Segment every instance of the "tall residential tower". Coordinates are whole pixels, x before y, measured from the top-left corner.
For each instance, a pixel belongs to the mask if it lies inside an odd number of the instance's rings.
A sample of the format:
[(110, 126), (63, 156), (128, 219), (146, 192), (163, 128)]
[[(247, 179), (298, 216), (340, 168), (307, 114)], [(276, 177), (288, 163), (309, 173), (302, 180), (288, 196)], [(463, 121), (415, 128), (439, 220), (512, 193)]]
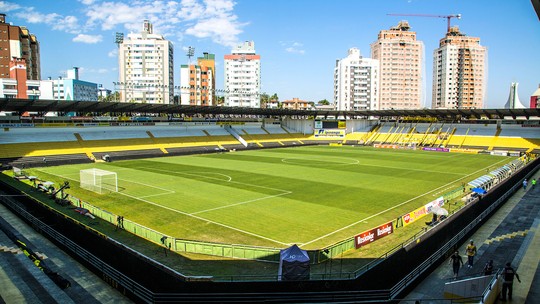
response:
[(120, 93), (122, 102), (131, 102), (161, 104), (168, 104), (173, 103), (174, 85), (173, 46), (171, 42), (164, 39), (163, 35), (154, 34), (152, 24), (145, 19), (141, 33), (131, 33), (119, 46)]
[(445, 37), (440, 40), (439, 47), (433, 51), (433, 75), (432, 108), (435, 109), (441, 108), (445, 109), (458, 108), (470, 109), (471, 108), (483, 108), (486, 89), (487, 61), (487, 51), (486, 47), (480, 45), (480, 38), (469, 37), (459, 31), (458, 27), (455, 26), (450, 28)]
[(39, 43), (35, 35), (31, 34), (26, 27), (20, 26), (15, 26), (5, 22), (6, 15), (0, 13), (0, 78), (10, 78), (10, 62), (13, 58), (20, 59), (24, 59), (26, 66), (26, 76), (28, 80), (41, 80), (40, 53)]
[(379, 82), (379, 109), (418, 109), (422, 107), (423, 89), (423, 74), (424, 46), (422, 42), (416, 39), (416, 32), (410, 31), (410, 27), (408, 21), (402, 21), (389, 30), (382, 30), (378, 35), (378, 40), (371, 44), (371, 58), (379, 60)]
[(243, 107), (260, 108), (260, 56), (255, 53), (254, 41), (247, 41), (232, 50), (232, 54), (224, 55), (225, 89), (225, 106), (234, 107)]
[(215, 55), (204, 52), (202, 57), (198, 57), (197, 65), (191, 64), (185, 65), (181, 65), (180, 73), (181, 99), (180, 103), (183, 105), (208, 106), (214, 105), (215, 73)]
[(340, 60), (336, 60), (336, 65), (334, 69), (334, 104), (337, 110), (353, 111), (360, 110), (378, 110), (378, 90), (379, 68), (379, 61), (377, 60), (362, 57), (358, 48), (351, 48), (348, 52), (348, 56)]

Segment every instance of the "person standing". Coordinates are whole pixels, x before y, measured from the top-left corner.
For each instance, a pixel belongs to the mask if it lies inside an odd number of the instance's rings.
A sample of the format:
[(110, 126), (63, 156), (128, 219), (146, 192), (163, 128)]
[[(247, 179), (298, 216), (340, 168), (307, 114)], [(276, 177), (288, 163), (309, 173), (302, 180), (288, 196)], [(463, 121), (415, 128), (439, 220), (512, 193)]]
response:
[(484, 275), (492, 275), (493, 271), (493, 260), (489, 260), (484, 267), (483, 272), (484, 270)]
[(519, 276), (516, 271), (512, 268), (510, 262), (508, 262), (504, 268), (502, 274), (503, 278), (502, 295), (502, 301), (506, 301), (508, 294), (508, 300), (512, 300), (513, 281), (515, 276), (520, 283), (521, 283)]
[(466, 252), (468, 259), (468, 263), (467, 267), (470, 268), (472, 268), (473, 267), (474, 259), (475, 254), (476, 256), (477, 250), (477, 249), (475, 245), (474, 244), (473, 240), (471, 240), (469, 246), (468, 244), (466, 248)]
[(451, 256), (449, 261), (452, 265), (453, 269), (454, 279), (458, 277), (459, 270), (462, 265), (463, 267), (463, 261), (461, 256), (460, 256), (458, 251), (456, 250)]

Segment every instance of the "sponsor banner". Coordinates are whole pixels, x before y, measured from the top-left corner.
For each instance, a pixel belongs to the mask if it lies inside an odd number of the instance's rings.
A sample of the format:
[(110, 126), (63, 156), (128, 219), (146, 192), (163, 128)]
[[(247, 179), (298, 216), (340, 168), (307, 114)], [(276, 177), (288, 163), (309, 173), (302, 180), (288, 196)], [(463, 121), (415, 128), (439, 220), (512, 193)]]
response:
[(451, 148), (450, 151), (451, 152), (463, 153), (474, 154), (478, 154), (479, 150), (462, 149), (455, 148)]
[(245, 125), (245, 122), (235, 122), (232, 121), (228, 122), (215, 122), (216, 125)]
[(2, 128), (13, 128), (29, 127), (33, 127), (36, 125), (33, 123), (1, 123), (0, 126)]
[(444, 204), (444, 199), (442, 196), (438, 198), (431, 202), (430, 202), (424, 206), (428, 214), (429, 213), (430, 213), (432, 208), (435, 207), (442, 207)]
[(508, 151), (492, 151), (491, 150), (490, 155), (499, 156), (506, 156), (508, 155)]
[(428, 214), (428, 213), (425, 206), (423, 206), (411, 212), (404, 215), (403, 214), (402, 220), (403, 218), (403, 226), (406, 226), (419, 219), (423, 217)]
[(357, 249), (368, 244), (372, 243), (372, 242), (389, 235), (393, 233), (393, 226), (391, 221), (387, 223), (380, 226), (364, 232), (360, 234), (355, 236), (354, 241), (355, 239), (355, 248)]
[(323, 124), (322, 121), (318, 120), (317, 119), (314, 123), (314, 129), (321, 129), (323, 128)]
[(112, 122), (111, 121), (110, 126), (153, 126), (156, 124), (153, 122)]
[(341, 129), (346, 129), (346, 122), (345, 120), (341, 120), (339, 121), (338, 122), (338, 128)]
[(314, 135), (316, 137), (337, 137), (341, 138), (345, 137), (345, 130), (324, 129), (316, 129)]
[(435, 147), (423, 147), (422, 150), (427, 151), (445, 152), (449, 152), (451, 150), (447, 148)]
[(508, 156), (520, 156), (521, 154), (521, 152), (517, 151), (509, 151)]
[(395, 144), (374, 144), (373, 146), (376, 148), (380, 148), (395, 149), (400, 149), (400, 146)]

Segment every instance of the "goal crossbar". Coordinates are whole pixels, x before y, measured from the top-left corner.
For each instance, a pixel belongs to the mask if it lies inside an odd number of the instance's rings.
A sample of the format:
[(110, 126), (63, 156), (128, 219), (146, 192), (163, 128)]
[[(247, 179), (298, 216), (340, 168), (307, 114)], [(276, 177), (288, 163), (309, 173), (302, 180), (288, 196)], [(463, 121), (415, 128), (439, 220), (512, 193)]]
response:
[(96, 192), (101, 194), (105, 192), (118, 192), (118, 187), (117, 176), (116, 172), (93, 168), (94, 169), (88, 169), (80, 170), (80, 184), (81, 188)]

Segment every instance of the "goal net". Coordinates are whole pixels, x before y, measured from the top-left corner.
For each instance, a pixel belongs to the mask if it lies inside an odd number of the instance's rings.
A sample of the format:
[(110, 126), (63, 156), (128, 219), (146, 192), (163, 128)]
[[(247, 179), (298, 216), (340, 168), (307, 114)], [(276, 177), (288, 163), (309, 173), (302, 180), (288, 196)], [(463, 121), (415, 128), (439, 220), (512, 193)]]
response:
[(80, 170), (80, 187), (91, 191), (96, 192), (101, 194), (107, 192), (118, 192), (117, 174), (114, 172), (93, 168), (95, 169), (90, 169)]

